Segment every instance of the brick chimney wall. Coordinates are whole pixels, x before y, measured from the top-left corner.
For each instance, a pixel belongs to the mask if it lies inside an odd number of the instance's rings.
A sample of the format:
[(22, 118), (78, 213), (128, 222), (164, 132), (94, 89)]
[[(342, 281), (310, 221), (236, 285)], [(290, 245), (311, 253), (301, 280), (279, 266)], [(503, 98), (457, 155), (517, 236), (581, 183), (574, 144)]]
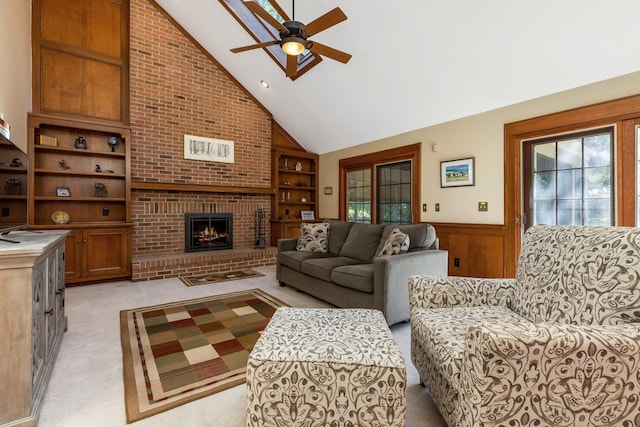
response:
[[(231, 187), (254, 187), (267, 189), (271, 188), (271, 117), (168, 19), (146, 0), (130, 0), (130, 74), (131, 160), (133, 181), (175, 184), (192, 184)], [(273, 248), (262, 250), (252, 248), (255, 241), (254, 216), (257, 208), (264, 208), (270, 218), (270, 196), (265, 194), (195, 191), (182, 191), (178, 190), (132, 190), (132, 219), (135, 225), (132, 238), (132, 280), (143, 280), (230, 270), (274, 263), (275, 252)], [(234, 250), (184, 254), (184, 213), (229, 212), (234, 213)], [(235, 160), (233, 164), (184, 159), (184, 134), (234, 141)]]

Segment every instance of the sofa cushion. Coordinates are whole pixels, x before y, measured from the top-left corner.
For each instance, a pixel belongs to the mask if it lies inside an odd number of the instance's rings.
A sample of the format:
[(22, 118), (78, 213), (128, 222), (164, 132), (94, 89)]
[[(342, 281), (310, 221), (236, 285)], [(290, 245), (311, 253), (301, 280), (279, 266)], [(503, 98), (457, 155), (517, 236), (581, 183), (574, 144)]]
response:
[(346, 240), (350, 230), (354, 223), (352, 222), (343, 221), (330, 219), (325, 220), (325, 222), (331, 225), (329, 236), (328, 249), (329, 253), (334, 255), (339, 256), (342, 248)]
[(376, 257), (379, 257), (404, 253), (408, 251), (410, 244), (410, 239), (408, 234), (402, 232), (397, 228), (395, 228), (388, 237), (384, 244), (382, 248), (376, 255)]
[(436, 233), (434, 227), (430, 224), (421, 223), (417, 224), (395, 224), (387, 225), (383, 231), (376, 253), (380, 252), (386, 241), (396, 227), (402, 232), (409, 235), (410, 241), (409, 252), (424, 249), (431, 249), (436, 239)]
[(371, 262), (377, 250), (383, 230), (386, 225), (376, 224), (366, 224), (354, 223), (350, 230), (345, 242), (340, 253), (341, 257), (353, 258), (367, 263)]
[(312, 252), (288, 251), (283, 251), (278, 253), (278, 263), (286, 266), (296, 271), (300, 272), (302, 262), (309, 259), (324, 258), (332, 256), (332, 255), (328, 253)]
[(438, 308), (430, 309), (416, 309), (412, 311), (411, 319), (412, 327), (412, 340), (420, 341), (427, 354), (412, 355), (412, 357), (424, 358), (433, 369), (437, 369), (442, 377), (447, 379), (451, 386), (458, 389), (460, 382), (460, 375), (462, 368), (465, 338), (469, 327), (486, 324), (507, 323), (521, 324), (530, 322), (503, 306), (476, 306), (472, 307)]
[(331, 226), (330, 224), (324, 223), (302, 223), (300, 229), (300, 234), (297, 242), (296, 249), (297, 251), (308, 252), (315, 252), (326, 253), (328, 250), (328, 238)]
[[(301, 270), (304, 274), (329, 282), (331, 282), (332, 271), (337, 267), (360, 263), (360, 261), (351, 258), (330, 256), (332, 257), (310, 259), (303, 262), (302, 261)], [(334, 286), (329, 284), (326, 286)]]
[(370, 264), (364, 264), (341, 266), (334, 269), (331, 276), (332, 282), (338, 285), (360, 291), (362, 292), (373, 293), (373, 286), (374, 264), (368, 263)]

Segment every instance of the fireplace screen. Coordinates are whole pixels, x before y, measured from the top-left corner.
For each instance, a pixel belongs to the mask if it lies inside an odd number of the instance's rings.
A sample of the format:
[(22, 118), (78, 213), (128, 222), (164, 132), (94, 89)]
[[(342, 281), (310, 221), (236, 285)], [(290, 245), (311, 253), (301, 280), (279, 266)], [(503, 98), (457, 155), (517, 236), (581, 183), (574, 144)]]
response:
[(232, 223), (233, 215), (229, 213), (221, 214), (185, 214), (185, 252), (205, 251), (227, 249), (232, 249)]

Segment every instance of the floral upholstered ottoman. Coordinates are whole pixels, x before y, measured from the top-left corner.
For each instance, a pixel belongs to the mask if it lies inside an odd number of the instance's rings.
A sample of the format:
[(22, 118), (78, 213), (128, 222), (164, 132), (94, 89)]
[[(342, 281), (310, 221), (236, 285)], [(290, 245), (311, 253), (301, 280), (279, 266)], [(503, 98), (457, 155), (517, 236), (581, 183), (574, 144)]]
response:
[(247, 372), (247, 426), (297, 426), (317, 427), (330, 425), (369, 426), (404, 426), (406, 409), (406, 369), (404, 359), (380, 311), (364, 309), (279, 308), (255, 345), (248, 359)]

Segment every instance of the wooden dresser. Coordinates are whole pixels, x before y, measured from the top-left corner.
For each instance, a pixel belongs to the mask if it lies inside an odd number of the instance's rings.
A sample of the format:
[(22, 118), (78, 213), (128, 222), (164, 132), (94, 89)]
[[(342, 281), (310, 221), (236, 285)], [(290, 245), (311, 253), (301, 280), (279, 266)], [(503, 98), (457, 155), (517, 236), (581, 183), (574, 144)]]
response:
[(0, 241), (0, 343), (0, 426), (35, 426), (46, 389), (67, 323), (64, 313), (65, 272), (65, 240), (68, 232), (64, 230), (41, 232), (16, 231), (1, 237), (19, 242), (15, 243)]

